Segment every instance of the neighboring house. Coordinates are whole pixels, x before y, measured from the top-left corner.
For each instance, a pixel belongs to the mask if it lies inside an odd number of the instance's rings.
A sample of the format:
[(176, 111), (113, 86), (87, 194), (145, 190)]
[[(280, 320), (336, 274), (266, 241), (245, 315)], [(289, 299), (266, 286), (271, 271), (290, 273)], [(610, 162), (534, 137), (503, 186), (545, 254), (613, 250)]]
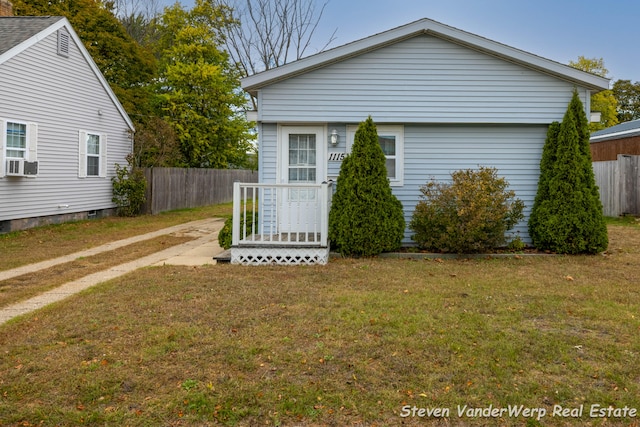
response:
[(591, 134), (590, 143), (592, 158), (593, 162), (616, 160), (619, 154), (630, 155), (640, 155), (640, 119), (626, 122), (595, 132)]
[(67, 19), (63, 17), (0, 17), (0, 233), (41, 224), (102, 215), (113, 211), (111, 177), (115, 175), (115, 164), (127, 165), (126, 157), (132, 150), (133, 124)]
[(605, 215), (613, 217), (623, 215), (640, 215), (640, 119), (619, 124), (591, 134), (590, 145), (596, 182), (600, 191), (600, 197)]
[[(254, 113), (259, 135), (259, 173), (258, 204), (259, 232), (248, 236), (239, 226), (238, 216), (231, 256), (235, 263), (308, 262), (327, 262), (326, 214), (331, 192), (321, 183), (337, 179), (344, 154), (349, 153), (358, 124), (371, 115), (378, 128), (381, 145), (387, 157), (387, 168), (393, 192), (403, 203), (407, 224), (419, 199), (421, 186), (431, 179), (447, 181), (453, 171), (481, 166), (496, 167), (526, 205), (526, 217), (514, 231), (525, 241), (530, 241), (527, 231), (527, 220), (536, 194), (540, 160), (548, 125), (563, 118), (574, 89), (576, 88), (588, 114), (591, 94), (608, 88), (609, 80), (428, 19), (418, 21), (245, 78), (242, 87), (257, 98), (258, 111)], [(411, 244), (411, 232), (406, 230), (404, 244)], [(245, 209), (244, 205), (236, 208), (237, 213)]]

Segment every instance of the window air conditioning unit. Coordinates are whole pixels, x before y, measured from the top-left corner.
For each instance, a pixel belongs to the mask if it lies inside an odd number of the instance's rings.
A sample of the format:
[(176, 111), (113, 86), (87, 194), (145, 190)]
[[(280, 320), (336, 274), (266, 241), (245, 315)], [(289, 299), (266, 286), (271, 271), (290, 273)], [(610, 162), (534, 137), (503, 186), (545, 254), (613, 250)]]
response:
[(38, 174), (38, 163), (37, 161), (33, 162), (29, 162), (25, 161), (24, 164), (24, 175), (27, 176), (34, 176)]
[(9, 176), (23, 176), (24, 174), (24, 160), (20, 159), (21, 160), (7, 160), (6, 169), (6, 175)]
[(28, 162), (22, 159), (16, 159), (12, 160), (7, 160), (6, 171), (6, 176), (34, 176), (38, 174), (38, 162)]

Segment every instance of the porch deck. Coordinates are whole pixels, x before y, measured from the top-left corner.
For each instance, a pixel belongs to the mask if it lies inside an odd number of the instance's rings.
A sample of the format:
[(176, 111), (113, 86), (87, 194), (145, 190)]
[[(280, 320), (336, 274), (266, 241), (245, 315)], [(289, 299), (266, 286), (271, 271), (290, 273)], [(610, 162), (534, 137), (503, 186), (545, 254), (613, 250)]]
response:
[(282, 264), (286, 265), (309, 264), (327, 264), (329, 256), (328, 225), (328, 215), (331, 202), (332, 182), (320, 184), (272, 184), (234, 183), (234, 212), (231, 254), (231, 263), (249, 265)]

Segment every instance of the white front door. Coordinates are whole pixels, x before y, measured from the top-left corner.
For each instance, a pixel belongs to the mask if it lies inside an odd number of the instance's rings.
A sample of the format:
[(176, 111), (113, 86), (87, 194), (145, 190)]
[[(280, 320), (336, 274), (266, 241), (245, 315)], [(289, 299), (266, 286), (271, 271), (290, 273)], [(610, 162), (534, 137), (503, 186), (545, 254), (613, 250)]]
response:
[[(319, 184), (326, 180), (326, 129), (321, 126), (281, 126), (279, 134), (279, 182), (285, 184)], [(291, 188), (284, 190), (279, 196), (279, 228), (281, 232), (311, 232), (318, 231), (320, 215), (318, 189)]]

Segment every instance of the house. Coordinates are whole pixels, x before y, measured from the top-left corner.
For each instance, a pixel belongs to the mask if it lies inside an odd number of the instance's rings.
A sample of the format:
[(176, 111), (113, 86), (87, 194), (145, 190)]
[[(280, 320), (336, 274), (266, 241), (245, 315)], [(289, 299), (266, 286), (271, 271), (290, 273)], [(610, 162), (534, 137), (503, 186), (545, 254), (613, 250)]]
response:
[[(480, 166), (495, 167), (525, 204), (527, 217), (514, 229), (524, 242), (530, 241), (527, 231), (527, 220), (536, 194), (541, 153), (549, 123), (563, 119), (574, 89), (578, 91), (586, 112), (590, 112), (590, 95), (608, 88), (609, 80), (428, 19), (423, 19), (242, 79), (243, 88), (257, 98), (258, 110), (254, 113), (259, 135), (259, 185), (238, 185), (234, 241), (231, 253), (232, 262), (249, 264), (272, 263), (324, 263), (328, 257), (326, 213), (330, 202), (331, 184), (338, 176), (342, 159), (349, 153), (358, 124), (371, 115), (377, 126), (381, 145), (386, 155), (389, 179), (394, 193), (403, 204), (405, 219), (409, 222), (420, 195), (419, 188), (431, 179), (450, 180), (450, 172)], [(247, 218), (257, 212), (258, 230), (248, 234), (240, 222), (240, 212)], [(259, 194), (253, 204), (243, 204), (240, 200), (252, 191)], [(407, 229), (403, 243), (411, 245), (411, 233)]]
[[(115, 164), (127, 165), (126, 157), (132, 150), (133, 124), (67, 19), (63, 17), (24, 17), (2, 16), (0, 20), (0, 233), (43, 224), (102, 215), (113, 211), (111, 177), (115, 175)], [(2, 0), (2, 12), (7, 14), (6, 2)]]
[(596, 183), (599, 187), (600, 197), (605, 215), (614, 217), (622, 215), (640, 215), (640, 119), (622, 123), (593, 133), (590, 139), (590, 146)]
[(640, 119), (629, 121), (592, 133), (590, 139), (590, 144), (592, 159), (595, 162), (616, 160), (619, 154), (630, 155), (640, 155)]

